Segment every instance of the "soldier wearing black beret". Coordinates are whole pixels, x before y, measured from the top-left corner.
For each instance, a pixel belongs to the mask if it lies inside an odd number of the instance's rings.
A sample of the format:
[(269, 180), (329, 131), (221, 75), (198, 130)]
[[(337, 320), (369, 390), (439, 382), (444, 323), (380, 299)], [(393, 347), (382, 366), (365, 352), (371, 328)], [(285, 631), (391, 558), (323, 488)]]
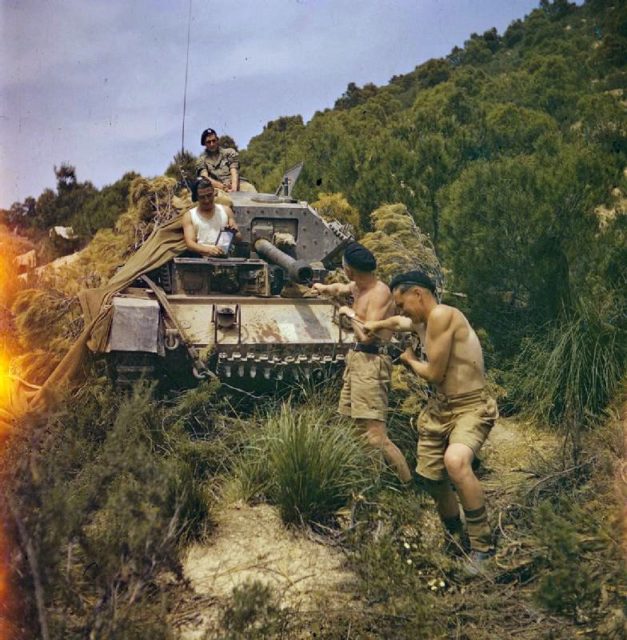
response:
[(368, 320), (380, 320), (393, 315), (394, 307), (390, 289), (375, 274), (376, 260), (373, 254), (361, 244), (354, 242), (346, 247), (343, 256), (343, 266), (346, 274), (351, 281), (347, 284), (339, 283), (327, 285), (317, 283), (312, 287), (315, 291), (333, 296), (350, 295), (353, 300), (352, 307), (342, 306), (338, 312), (350, 318), (357, 341), (348, 353), (339, 404), (339, 412), (354, 419), (363, 428), (365, 437), (371, 445), (381, 450), (386, 461), (391, 465), (402, 482), (407, 484), (411, 479), (411, 472), (403, 454), (388, 436), (386, 426), (389, 388), (392, 366), (390, 357), (381, 351), (379, 338), (372, 335), (366, 335), (362, 329), (364, 322)]
[(372, 337), (382, 331), (414, 331), (423, 339), (427, 359), (421, 361), (410, 348), (400, 358), (418, 376), (430, 383), (434, 391), (418, 418), (418, 455), (417, 472), (434, 499), (446, 529), (453, 536), (460, 534), (462, 529), (458, 499), (464, 512), (471, 550), (465, 569), (470, 576), (482, 572), (493, 551), (491, 529), (488, 522), (483, 489), (473, 470), (472, 463), (498, 417), (497, 405), (486, 388), (482, 348), (476, 333), (462, 311), (438, 301), (435, 284), (429, 275), (417, 269), (394, 277), (390, 285), (396, 306), (403, 315), (365, 322), (364, 331)]

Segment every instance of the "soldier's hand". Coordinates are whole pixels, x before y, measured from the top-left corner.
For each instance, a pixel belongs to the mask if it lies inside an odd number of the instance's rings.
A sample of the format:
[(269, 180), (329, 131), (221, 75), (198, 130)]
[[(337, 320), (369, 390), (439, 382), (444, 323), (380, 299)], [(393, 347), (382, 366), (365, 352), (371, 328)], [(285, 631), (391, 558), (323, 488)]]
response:
[(220, 246), (211, 245), (204, 248), (204, 254), (210, 257), (220, 257), (225, 255), (224, 251)]
[(311, 289), (317, 293), (317, 294), (321, 294), (323, 293), (326, 286), (321, 283), (316, 283), (312, 285)]
[(363, 332), (367, 335), (371, 335), (375, 334), (378, 329), (377, 325), (377, 321), (365, 321), (362, 328)]
[(355, 312), (349, 306), (343, 305), (338, 310), (338, 314), (341, 315), (345, 315), (351, 319), (354, 319), (356, 316)]
[(411, 346), (408, 346), (405, 350), (400, 356), (400, 361), (405, 364), (410, 364), (410, 362), (418, 361), (419, 360)]

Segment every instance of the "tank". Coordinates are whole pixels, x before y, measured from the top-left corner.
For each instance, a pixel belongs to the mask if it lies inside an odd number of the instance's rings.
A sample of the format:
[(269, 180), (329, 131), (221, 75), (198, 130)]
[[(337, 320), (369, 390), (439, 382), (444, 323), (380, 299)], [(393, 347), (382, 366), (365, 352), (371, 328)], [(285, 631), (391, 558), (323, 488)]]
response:
[(339, 264), (344, 247), (352, 240), (349, 230), (336, 222), (328, 223), (307, 203), (290, 198), (288, 184), (286, 180), (276, 194), (232, 192), (232, 208), (243, 239), (225, 258), (199, 257), (193, 254), (183, 254), (144, 277), (112, 299), (113, 315), (107, 350), (119, 382), (129, 383), (141, 377), (155, 377), (172, 386), (186, 386), (195, 380), (215, 376), (240, 388), (257, 387), (263, 380), (271, 384), (297, 382), (323, 377), (342, 365), (352, 339), (346, 328), (340, 324), (336, 307), (329, 299), (312, 296), (307, 286), (321, 281)]

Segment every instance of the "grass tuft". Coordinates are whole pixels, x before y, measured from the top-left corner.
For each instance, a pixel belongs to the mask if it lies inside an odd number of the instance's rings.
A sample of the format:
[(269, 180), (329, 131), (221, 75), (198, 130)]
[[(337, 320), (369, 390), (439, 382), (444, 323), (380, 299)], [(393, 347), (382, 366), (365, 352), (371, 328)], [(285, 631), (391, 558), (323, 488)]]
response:
[(560, 323), (550, 328), (544, 336), (528, 340), (516, 360), (510, 378), (510, 396), (513, 402), (535, 421), (561, 425), (577, 451), (582, 430), (597, 421), (617, 389), (626, 369), (627, 337), (619, 309), (600, 308), (590, 303), (580, 303), (572, 314)]
[(352, 493), (365, 487), (373, 467), (373, 458), (350, 425), (336, 418), (334, 411), (329, 407), (306, 406), (296, 411), (286, 402), (277, 412), (268, 415), (259, 433), (246, 449), (244, 458), (237, 466), (236, 472), (239, 496), (249, 500), (260, 494), (279, 507), (282, 518), (287, 523), (322, 522), (328, 520), (334, 512), (346, 505)]

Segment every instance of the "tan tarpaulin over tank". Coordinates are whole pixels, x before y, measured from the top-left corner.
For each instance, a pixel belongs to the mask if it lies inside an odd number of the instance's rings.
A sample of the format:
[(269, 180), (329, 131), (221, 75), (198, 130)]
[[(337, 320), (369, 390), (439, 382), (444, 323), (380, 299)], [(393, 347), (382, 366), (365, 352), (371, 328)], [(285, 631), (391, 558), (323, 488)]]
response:
[(128, 286), (138, 277), (159, 267), (184, 251), (186, 247), (182, 230), (182, 214), (155, 230), (149, 238), (118, 272), (114, 275), (104, 288), (84, 290), (79, 295), (85, 318), (85, 329), (43, 385), (39, 388), (15, 377), (0, 396), (0, 427), (9, 427), (12, 421), (30, 411), (43, 411), (48, 407), (55, 392), (60, 388), (70, 383), (80, 368), (88, 349), (95, 352), (105, 351), (112, 320), (111, 298), (118, 292)]

